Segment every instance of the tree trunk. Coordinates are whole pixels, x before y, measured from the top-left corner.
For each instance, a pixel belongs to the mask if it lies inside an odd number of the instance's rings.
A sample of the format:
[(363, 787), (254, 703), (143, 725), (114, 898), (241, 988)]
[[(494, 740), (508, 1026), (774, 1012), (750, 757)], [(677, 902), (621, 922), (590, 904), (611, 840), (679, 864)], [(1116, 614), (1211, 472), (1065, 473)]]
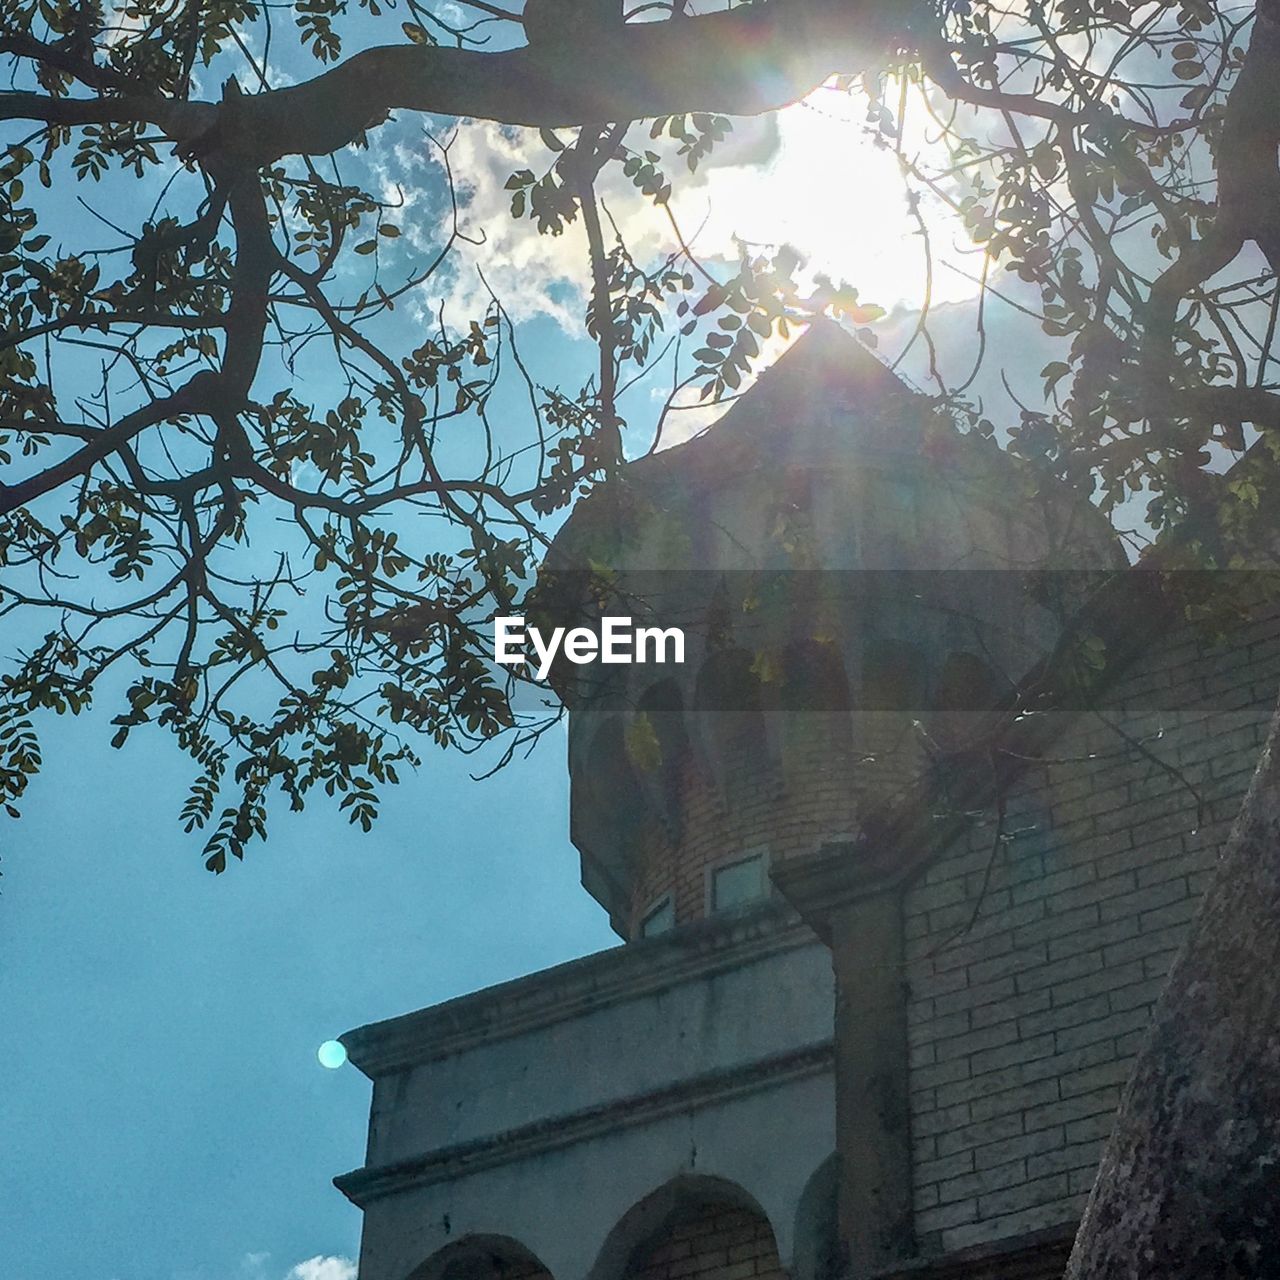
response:
[(1278, 709), (1246, 799), (1221, 854), (1216, 873), (1155, 1009), (1152, 1027), (1127, 1088), (1068, 1265), (1067, 1280), (1231, 1280), (1280, 1276), (1280, 713)]

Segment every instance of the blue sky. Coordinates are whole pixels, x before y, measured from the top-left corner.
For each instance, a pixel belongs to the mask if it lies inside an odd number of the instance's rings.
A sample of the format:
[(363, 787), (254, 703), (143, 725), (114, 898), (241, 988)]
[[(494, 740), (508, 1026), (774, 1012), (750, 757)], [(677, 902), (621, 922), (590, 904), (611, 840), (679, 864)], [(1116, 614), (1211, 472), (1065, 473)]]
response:
[(145, 742), (119, 753), (107, 748), (106, 715), (58, 726), (46, 739), (47, 763), (5, 854), (0, 911), (0, 1002), (5, 1026), (0, 1071), (5, 1157), (0, 1174), (0, 1276), (20, 1280), (345, 1280), (341, 1267), (291, 1269), (311, 1258), (355, 1258), (361, 1216), (328, 1182), (362, 1160), (369, 1083), (351, 1066), (328, 1072), (316, 1060), (317, 1045), (342, 1031), (614, 944), (604, 914), (577, 884), (577, 858), (568, 841), (563, 735), (550, 734), (532, 756), (482, 783), (469, 780), (474, 763), (456, 754), (430, 753), (419, 773), (387, 796), (383, 818), (366, 837), (318, 808), (283, 820), (248, 860), (215, 880), (172, 820), (185, 778), (178, 758)]
[[(617, 943), (603, 912), (578, 885), (577, 855), (568, 842), (566, 746), (559, 730), (489, 781), (472, 781), (482, 761), (419, 744), (424, 767), (384, 795), (382, 817), (368, 836), (319, 803), (300, 816), (277, 812), (268, 841), (218, 879), (203, 870), (199, 837), (184, 837), (176, 820), (191, 770), (162, 734), (135, 734), (119, 753), (107, 746), (124, 684), (100, 690), (96, 712), (77, 721), (41, 720), (45, 767), (23, 802), (23, 818), (0, 832), (0, 1144), (0, 1280), (351, 1280), (361, 1217), (329, 1181), (362, 1162), (370, 1086), (352, 1066), (326, 1071), (315, 1058), (321, 1042), (363, 1023), (421, 1007)], [(552, 258), (522, 258), (530, 230), (504, 243), (484, 259), (510, 297), (525, 353), (538, 380), (580, 386), (595, 349), (567, 329), (580, 322), (582, 245), (547, 245)], [(413, 118), (381, 132), (373, 151), (345, 155), (344, 165), (406, 193), (404, 250), (430, 255), (440, 238), (440, 171)], [(60, 186), (46, 198), (47, 229), (70, 246), (111, 239), (69, 196), (83, 195), (98, 208), (146, 210), (162, 189), (168, 170), (144, 182), (112, 175), (100, 185)], [(396, 343), (428, 329), (440, 293), (451, 295), (453, 324), (484, 313), (485, 298), (472, 262), (463, 262), (413, 305), (398, 309)], [(499, 193), (511, 155), (491, 159), (481, 138), (471, 155)], [(524, 444), (528, 414), (507, 398), (497, 411)], [(5, 622), (4, 657), (31, 631), (29, 623)], [(505, 212), (507, 195), (476, 215), (472, 229)], [(334, 288), (362, 288), (362, 258)], [(187, 217), (181, 182), (173, 188), (174, 212)], [(642, 419), (647, 386), (631, 393)], [(306, 391), (324, 398), (312, 368)], [(284, 378), (267, 360), (266, 378)]]
[[(22, 820), (0, 832), (0, 1099), (0, 1279), (22, 1280), (350, 1280), (361, 1215), (329, 1184), (332, 1177), (362, 1163), (369, 1083), (351, 1066), (327, 1072), (315, 1058), (319, 1044), (353, 1026), (427, 1005), (617, 943), (603, 912), (578, 886), (577, 855), (569, 844), (564, 737), (557, 729), (532, 754), (483, 783), (470, 778), (497, 757), (469, 758), (417, 743), (424, 767), (384, 794), (383, 816), (367, 837), (321, 802), (299, 816), (276, 810), (269, 839), (218, 879), (204, 871), (198, 837), (184, 837), (176, 819), (192, 770), (161, 732), (135, 734), (122, 752), (107, 746), (125, 682), (118, 679), (98, 692), (96, 711), (76, 721), (40, 720), (45, 766), (24, 801)], [(522, 316), (521, 343), (541, 380), (577, 387), (594, 349), (535, 307)], [(422, 157), (404, 165), (414, 207), (404, 220), (428, 249), (438, 226), (440, 192)], [(100, 207), (143, 207), (158, 193), (165, 174), (140, 187), (121, 177), (76, 189)], [(101, 232), (57, 190), (48, 227), (68, 244), (99, 243)], [(262, 522), (249, 555), (271, 557), (286, 534)], [(420, 309), (398, 310), (397, 351), (413, 349), (407, 330), (424, 324)], [(4, 657), (30, 633), (30, 619), (5, 622)], [(311, 369), (305, 388), (319, 400), (329, 391)], [(475, 272), (464, 266), (445, 285), (466, 289)], [(263, 380), (286, 386), (286, 376), (268, 359)], [(397, 165), (391, 140), (370, 162)], [(509, 397), (495, 411), (515, 421)], [(527, 407), (512, 431), (528, 432)], [(417, 121), (394, 136), (417, 137)]]
[[(477, 761), (424, 746), (422, 770), (385, 794), (382, 818), (366, 837), (318, 802), (300, 816), (277, 811), (269, 840), (216, 880), (202, 869), (199, 840), (182, 836), (176, 817), (190, 775), (169, 741), (136, 732), (122, 753), (107, 747), (118, 690), (100, 692), (98, 710), (79, 721), (44, 721), (45, 764), (3, 846), (0, 887), (0, 1002), (5, 1030), (0, 1057), (0, 1134), (6, 1157), (0, 1175), (0, 1279), (27, 1280), (351, 1280), (361, 1218), (328, 1181), (362, 1162), (369, 1084), (352, 1066), (328, 1072), (315, 1059), (320, 1043), (354, 1026), (430, 1004), (615, 944), (602, 910), (582, 891), (568, 829), (564, 737), (558, 730), (489, 781), (471, 781)], [(579, 333), (582, 246), (575, 235), (546, 239), (506, 224), (501, 179), (535, 143), (485, 126), (459, 143), (480, 182), (469, 207), (488, 232), (484, 268), (520, 322), (522, 347), (539, 380), (579, 386), (593, 354)], [(411, 203), (401, 220), (428, 245), (435, 212), (429, 164), (409, 148), (415, 127), (404, 126), (371, 154), (370, 163), (409, 183)], [(642, 448), (665, 391), (655, 379), (631, 389), (623, 404)], [(752, 156), (713, 203), (722, 208), (746, 191), (773, 189)], [(477, 295), (465, 262), (453, 279), (458, 316)], [(973, 320), (959, 303), (955, 319), (960, 364)], [(896, 195), (864, 214), (872, 222), (898, 213)], [(844, 223), (820, 230), (838, 245), (849, 239)], [(911, 318), (900, 311), (895, 326), (901, 343)]]

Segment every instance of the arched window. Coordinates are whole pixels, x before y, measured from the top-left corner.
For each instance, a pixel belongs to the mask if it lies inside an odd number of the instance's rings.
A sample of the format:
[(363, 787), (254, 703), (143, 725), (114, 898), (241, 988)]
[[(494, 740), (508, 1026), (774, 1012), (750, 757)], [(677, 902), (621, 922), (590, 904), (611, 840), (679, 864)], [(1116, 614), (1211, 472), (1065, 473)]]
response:
[(787, 710), (831, 712), (848, 710), (850, 705), (849, 688), (841, 653), (835, 644), (812, 640), (789, 644), (784, 656), (782, 705)]
[(870, 638), (864, 644), (860, 705), (864, 711), (916, 711), (924, 705), (924, 665), (919, 649), (907, 641)]
[[(619, 712), (596, 724), (589, 713), (580, 713), (570, 723), (571, 824), (574, 842), (584, 855), (584, 873), (604, 878), (597, 883), (612, 886), (605, 893), (623, 895), (632, 873), (639, 835), (644, 830), (647, 802), (628, 749), (624, 717)], [(621, 901), (609, 908), (616, 921), (623, 918)]]
[(684, 1176), (662, 1186), (626, 1213), (609, 1236), (588, 1280), (669, 1280), (672, 1275), (687, 1276), (712, 1275), (720, 1269), (736, 1268), (735, 1274), (751, 1274), (754, 1280), (787, 1280), (769, 1219), (750, 1195), (731, 1182), (714, 1177)]
[(695, 696), (696, 710), (737, 714), (759, 712), (759, 679), (753, 668), (753, 657), (746, 649), (728, 648), (715, 651), (709, 654), (698, 674)]
[(967, 651), (955, 651), (948, 656), (938, 675), (930, 714), (927, 719), (930, 732), (939, 744), (946, 749), (958, 749), (977, 739), (1008, 689), (1007, 682), (1002, 682), (989, 665), (976, 655)]
[(638, 715), (632, 731), (632, 762), (647, 775), (663, 819), (673, 840), (678, 838), (683, 817), (682, 808), (689, 763), (689, 743), (682, 692), (674, 680), (663, 680), (647, 689), (638, 701)]
[(732, 808), (756, 795), (769, 766), (766, 731), (761, 706), (760, 680), (753, 667), (756, 659), (744, 649), (726, 649), (710, 654), (699, 672), (695, 690), (695, 719), (704, 763), (708, 765), (725, 804)]
[(602, 809), (630, 823), (638, 820), (642, 812), (643, 800), (632, 760), (623, 718), (613, 715), (597, 727), (590, 741), (590, 746), (581, 769), (581, 785), (590, 792), (592, 801)]

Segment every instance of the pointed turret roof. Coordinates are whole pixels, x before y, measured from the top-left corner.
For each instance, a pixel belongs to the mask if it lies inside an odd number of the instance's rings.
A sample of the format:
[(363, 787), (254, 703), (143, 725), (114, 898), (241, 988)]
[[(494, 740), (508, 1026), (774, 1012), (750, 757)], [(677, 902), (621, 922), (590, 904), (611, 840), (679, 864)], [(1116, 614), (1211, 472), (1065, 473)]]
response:
[(832, 320), (818, 319), (737, 399), (720, 419), (698, 437), (645, 458), (627, 468), (635, 480), (680, 474), (683, 483), (730, 475), (762, 465), (817, 464), (837, 458), (846, 463), (855, 455), (892, 453), (915, 457), (921, 453), (926, 422), (938, 419), (927, 397), (913, 390), (859, 341)]
[(780, 398), (786, 405), (804, 402), (820, 404), (843, 403), (865, 406), (891, 401), (899, 404), (918, 395), (870, 350), (833, 320), (819, 317), (807, 329), (775, 363), (762, 373), (756, 384), (741, 398), (727, 418)]

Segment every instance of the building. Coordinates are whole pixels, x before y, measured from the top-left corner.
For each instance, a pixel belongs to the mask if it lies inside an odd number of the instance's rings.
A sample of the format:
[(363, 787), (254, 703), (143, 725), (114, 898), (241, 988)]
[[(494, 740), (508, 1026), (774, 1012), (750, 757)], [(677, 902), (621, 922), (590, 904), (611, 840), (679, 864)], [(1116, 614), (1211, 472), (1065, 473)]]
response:
[(572, 830), (586, 887), (606, 908), (624, 946), (345, 1035), (350, 1058), (374, 1082), (366, 1164), (335, 1181), (364, 1212), (361, 1280), (819, 1280), (901, 1276), (1030, 1280), (1058, 1276), (1151, 1006), (1251, 774), (1280, 677), (1273, 611), (1234, 619), (1226, 642), (1199, 633), (1152, 575), (1136, 579), (1097, 513), (974, 435), (961, 435), (839, 329), (816, 326), (708, 434), (629, 466), (623, 481), (580, 505), (548, 558), (543, 607), (554, 616), (638, 610), (689, 635), (684, 664), (556, 669), (552, 681), (569, 709)]

